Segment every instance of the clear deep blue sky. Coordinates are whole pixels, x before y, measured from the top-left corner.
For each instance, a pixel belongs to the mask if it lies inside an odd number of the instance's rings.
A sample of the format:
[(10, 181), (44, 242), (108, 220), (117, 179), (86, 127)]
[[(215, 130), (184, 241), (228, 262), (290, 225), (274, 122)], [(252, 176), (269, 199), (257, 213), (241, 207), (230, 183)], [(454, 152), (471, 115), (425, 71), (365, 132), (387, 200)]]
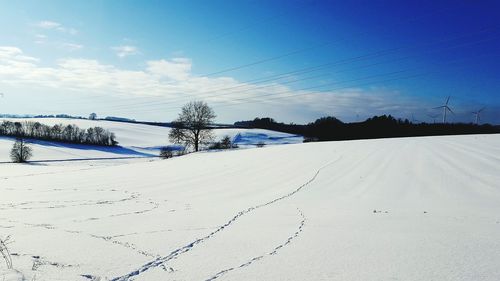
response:
[[(0, 113), (65, 113), (85, 115), (94, 110), (101, 115), (116, 115), (140, 119), (164, 121), (175, 118), (179, 106), (189, 99), (204, 99), (215, 107), (221, 123), (269, 115), (283, 122), (306, 122), (325, 115), (334, 115), (346, 121), (358, 120), (377, 114), (392, 114), (398, 117), (430, 121), (429, 115), (440, 113), (430, 108), (442, 104), (447, 96), (451, 96), (450, 107), (455, 111), (450, 120), (470, 122), (473, 118), (470, 112), (486, 106), (482, 118), (483, 122), (500, 123), (500, 37), (500, 1), (3, 1), (0, 10), (0, 46), (5, 47), (0, 60), (0, 91), (5, 95), (0, 100)], [(343, 63), (275, 80), (248, 82), (261, 89), (225, 94), (223, 90), (253, 79), (268, 77), (339, 61)], [(207, 90), (224, 89), (210, 94), (222, 93), (223, 99), (205, 98)], [(161, 68), (156, 72), (147, 68), (154, 62), (162, 62)], [(275, 98), (284, 93), (285, 88), (287, 95), (299, 97)], [(145, 94), (138, 90), (146, 79)], [(239, 104), (227, 106), (229, 101), (239, 99)], [(275, 87), (265, 88), (271, 82)]]

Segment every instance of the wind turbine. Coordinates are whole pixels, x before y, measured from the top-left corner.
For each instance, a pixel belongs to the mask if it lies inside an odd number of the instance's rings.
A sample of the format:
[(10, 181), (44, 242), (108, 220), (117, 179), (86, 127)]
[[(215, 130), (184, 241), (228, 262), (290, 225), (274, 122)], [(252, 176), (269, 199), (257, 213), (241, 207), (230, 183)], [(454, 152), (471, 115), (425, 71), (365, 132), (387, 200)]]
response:
[(480, 113), (487, 107), (484, 107), (480, 109), (477, 111), (471, 113), (475, 115), (475, 121), (476, 125), (479, 123), (480, 119)]
[(448, 111), (452, 113), (454, 113), (450, 108), (448, 105), (449, 99), (450, 101), (450, 97), (449, 95), (444, 105), (433, 108), (436, 109), (443, 108), (443, 123), (446, 123), (447, 110)]
[(436, 123), (436, 118), (440, 115), (438, 114), (427, 114), (427, 116), (433, 119), (433, 123)]

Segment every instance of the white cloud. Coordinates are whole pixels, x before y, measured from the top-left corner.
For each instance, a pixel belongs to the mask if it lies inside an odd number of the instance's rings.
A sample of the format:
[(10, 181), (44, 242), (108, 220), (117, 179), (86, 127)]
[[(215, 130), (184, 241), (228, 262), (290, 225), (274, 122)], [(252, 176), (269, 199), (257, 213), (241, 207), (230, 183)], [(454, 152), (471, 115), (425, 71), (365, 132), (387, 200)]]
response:
[(145, 69), (133, 70), (124, 69), (113, 65), (101, 63), (97, 60), (74, 58), (61, 59), (52, 67), (41, 66), (36, 58), (24, 54), (21, 49), (14, 47), (0, 47), (0, 84), (18, 87), (50, 88), (59, 91), (86, 94), (90, 93), (109, 97), (118, 96), (127, 96), (142, 102), (156, 100), (160, 102), (139, 106), (134, 102), (117, 100), (110, 107), (118, 107), (129, 114), (159, 110), (163, 111), (167, 107), (177, 106), (194, 99), (203, 99), (213, 105), (233, 105), (243, 103), (245, 104), (228, 108), (227, 112), (234, 112), (232, 116), (226, 116), (226, 120), (234, 120), (272, 114), (274, 118), (288, 118), (293, 121), (311, 120), (324, 115), (333, 115), (345, 120), (351, 120), (357, 113), (363, 118), (376, 114), (393, 114), (403, 117), (415, 111), (418, 106), (429, 108), (420, 101), (412, 100), (388, 89), (370, 89), (366, 90), (351, 88), (321, 92), (291, 90), (288, 86), (277, 82), (261, 85), (240, 82), (230, 77), (200, 77), (191, 75), (192, 61), (187, 58), (178, 58), (147, 61)]
[(188, 78), (191, 71), (192, 64), (190, 59), (186, 58), (173, 58), (171, 61), (165, 60), (147, 61), (147, 71), (152, 74), (158, 77), (164, 77), (169, 78), (175, 80), (185, 80)]
[(133, 55), (139, 54), (139, 51), (137, 47), (128, 45), (124, 45), (120, 46), (112, 47), (111, 49), (115, 51), (117, 56), (121, 58), (122, 58)]
[(83, 48), (83, 45), (79, 44), (71, 43), (61, 43), (60, 46), (62, 48), (70, 51), (74, 51), (79, 50)]
[(24, 54), (21, 49), (17, 48), (18, 47), (4, 46), (0, 46), (0, 63), (29, 63), (36, 62), (40, 61), (36, 58), (24, 55)]
[(48, 29), (54, 29), (62, 26), (61, 25), (61, 24), (56, 22), (45, 20), (37, 23), (37, 26), (41, 28)]
[(52, 30), (56, 30), (60, 32), (67, 33), (72, 35), (76, 35), (78, 32), (76, 29), (68, 27), (63, 26), (61, 23), (56, 22), (47, 20), (44, 20), (37, 23), (36, 26), (43, 29)]
[(71, 51), (69, 52), (80, 50), (84, 48), (85, 47), (81, 44), (69, 42), (64, 41), (56, 39), (57, 40), (49, 40), (48, 36), (44, 34), (36, 34), (34, 37), (34, 42), (39, 45), (43, 45), (60, 49), (67, 51)]
[(72, 35), (76, 35), (78, 32), (79, 31), (73, 28), (63, 28), (63, 32), (64, 32), (68, 33)]

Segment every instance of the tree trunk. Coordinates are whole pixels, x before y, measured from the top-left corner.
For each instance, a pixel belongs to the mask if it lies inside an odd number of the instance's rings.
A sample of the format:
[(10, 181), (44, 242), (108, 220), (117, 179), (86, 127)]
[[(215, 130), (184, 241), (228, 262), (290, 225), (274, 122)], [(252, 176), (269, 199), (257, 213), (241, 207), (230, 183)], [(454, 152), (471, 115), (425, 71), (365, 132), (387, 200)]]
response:
[(199, 135), (200, 131), (198, 130), (194, 130), (194, 144), (195, 152), (198, 152), (199, 148)]

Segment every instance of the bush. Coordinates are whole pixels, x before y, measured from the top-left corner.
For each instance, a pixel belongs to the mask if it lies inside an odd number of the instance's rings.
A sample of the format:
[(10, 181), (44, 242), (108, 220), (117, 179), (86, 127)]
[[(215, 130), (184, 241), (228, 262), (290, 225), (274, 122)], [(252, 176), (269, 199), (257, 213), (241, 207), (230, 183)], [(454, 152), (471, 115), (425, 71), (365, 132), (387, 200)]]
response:
[(13, 162), (18, 163), (23, 163), (30, 159), (32, 155), (32, 148), (28, 145), (25, 142), (22, 138), (18, 138), (11, 149), (10, 156)]
[(217, 150), (222, 149), (222, 145), (220, 141), (216, 142), (210, 145), (209, 148), (209, 149), (213, 150)]
[(221, 148), (224, 149), (228, 149), (232, 148), (232, 142), (230, 137), (228, 136), (224, 136), (221, 141), (220, 144), (221, 144)]
[(265, 143), (261, 141), (262, 142), (257, 143), (256, 146), (260, 148), (260, 147), (264, 147), (266, 144)]
[(174, 155), (173, 150), (172, 148), (167, 146), (168, 147), (162, 147), (160, 150), (160, 157), (165, 159), (172, 158)]
[(182, 156), (187, 154), (187, 150), (186, 147), (182, 147), (181, 149), (177, 150), (175, 150), (175, 152), (174, 156)]
[(221, 140), (212, 144), (209, 148), (210, 149), (226, 149), (237, 148), (237, 146), (236, 145), (232, 143), (231, 138), (228, 136), (224, 136)]

